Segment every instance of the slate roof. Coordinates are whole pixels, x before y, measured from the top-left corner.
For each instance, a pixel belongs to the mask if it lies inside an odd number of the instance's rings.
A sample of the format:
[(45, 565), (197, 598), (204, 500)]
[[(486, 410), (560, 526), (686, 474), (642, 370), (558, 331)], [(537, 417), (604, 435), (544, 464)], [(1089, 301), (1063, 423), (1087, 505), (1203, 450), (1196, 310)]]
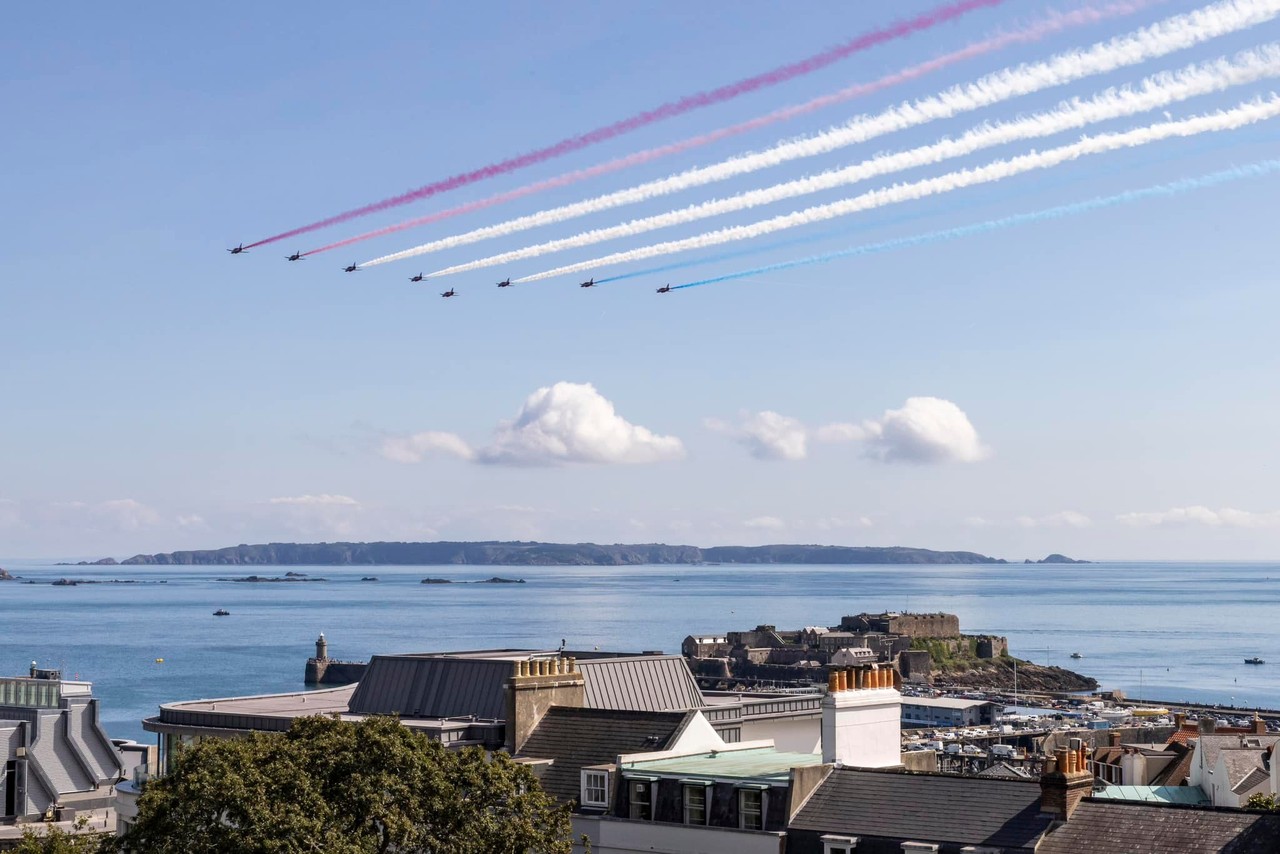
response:
[(1152, 786), (1184, 786), (1190, 773), (1193, 755), (1193, 751), (1185, 744), (1177, 742), (1171, 742), (1166, 747), (1166, 751), (1174, 752), (1178, 755), (1163, 769), (1155, 775), (1151, 782)]
[(1243, 778), (1232, 786), (1232, 792), (1236, 794), (1242, 794), (1250, 791), (1260, 785), (1269, 781), (1270, 777), (1268, 772), (1259, 767), (1255, 767)]
[(1030, 771), (1018, 766), (1013, 766), (1006, 762), (998, 762), (979, 772), (976, 776), (986, 778), (994, 778), (1028, 780), (1038, 779)]
[(1038, 781), (1028, 781), (836, 768), (813, 793), (790, 824), (792, 829), (834, 834), (945, 843), (1031, 849), (1050, 823), (1050, 817), (1040, 811), (1040, 787)]
[(524, 758), (550, 759), (554, 762), (542, 773), (541, 784), (545, 790), (561, 801), (577, 800), (580, 793), (580, 770), (585, 767), (615, 762), (620, 754), (665, 750), (672, 746), (696, 711), (677, 712), (631, 711), (552, 706), (533, 730), (518, 755)]
[(674, 655), (654, 655), (577, 661), (585, 681), (586, 706), (601, 709), (622, 709), (660, 711), (699, 709), (707, 705), (683, 657)]
[(1038, 854), (1187, 854), (1274, 854), (1280, 850), (1280, 815), (1229, 810), (1143, 803), (1106, 802), (1086, 799), (1075, 810), (1069, 821), (1049, 834), (1037, 850)]

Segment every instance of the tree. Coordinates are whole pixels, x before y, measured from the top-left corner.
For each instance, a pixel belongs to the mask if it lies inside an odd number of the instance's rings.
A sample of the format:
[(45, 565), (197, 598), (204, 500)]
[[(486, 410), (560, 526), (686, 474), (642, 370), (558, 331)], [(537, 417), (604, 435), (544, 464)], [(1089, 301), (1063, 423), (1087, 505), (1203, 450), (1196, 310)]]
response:
[(355, 724), (317, 716), (296, 720), (287, 733), (205, 741), (182, 750), (169, 774), (149, 782), (139, 799), (137, 821), (115, 847), (129, 854), (510, 854), (570, 854), (570, 814), (541, 789), (531, 771), (503, 754), (489, 755), (477, 747), (454, 752), (389, 718), (371, 718)]
[(25, 828), (21, 840), (13, 851), (17, 854), (98, 854), (103, 851), (109, 841), (102, 833), (88, 829), (89, 819), (81, 815), (75, 822), (71, 830), (66, 831), (53, 824), (48, 824), (38, 831), (31, 827)]
[(1276, 812), (1280, 812), (1280, 802), (1275, 794), (1256, 793), (1250, 796), (1245, 805), (1245, 809), (1253, 811)]

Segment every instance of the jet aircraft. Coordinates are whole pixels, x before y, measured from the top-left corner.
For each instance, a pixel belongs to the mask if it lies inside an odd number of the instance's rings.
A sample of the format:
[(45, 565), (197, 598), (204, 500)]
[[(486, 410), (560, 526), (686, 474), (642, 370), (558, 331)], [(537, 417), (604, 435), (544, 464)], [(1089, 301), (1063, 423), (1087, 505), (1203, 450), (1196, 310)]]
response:
[(580, 288), (588, 288), (595, 287), (596, 285), (593, 277), (587, 281), (580, 284)]
[(357, 264), (354, 263), (342, 269), (348, 273), (357, 271), (358, 267)]
[(512, 285), (510, 278), (504, 280), (497, 283), (497, 287), (502, 288), (511, 287)]
[(294, 261), (303, 260), (303, 256), (300, 252), (296, 252), (287, 257), (286, 255), (286, 260), (290, 261)]
[(672, 288), (673, 287), (669, 284), (666, 285), (656, 290), (656, 292), (660, 294), (667, 293), (671, 292)]
[(424, 276), (421, 272), (413, 277), (410, 277), (409, 281), (414, 282), (420, 282), (424, 280)]
[(456, 292), (454, 288), (451, 288), (445, 292), (442, 292), (440, 295), (445, 298), (456, 296)]
[(227, 251), (234, 255), (235, 254), (240, 254), (248, 251), (243, 246), (243, 244), (241, 244), (236, 247), (228, 250)]

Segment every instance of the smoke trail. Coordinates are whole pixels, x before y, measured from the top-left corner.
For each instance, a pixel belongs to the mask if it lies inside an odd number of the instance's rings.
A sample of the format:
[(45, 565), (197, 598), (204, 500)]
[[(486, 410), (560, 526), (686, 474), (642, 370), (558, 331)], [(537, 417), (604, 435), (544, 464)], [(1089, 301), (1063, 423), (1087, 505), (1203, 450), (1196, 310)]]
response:
[[(976, 200), (969, 197), (925, 210), (915, 211), (892, 217), (878, 217), (874, 221), (858, 222), (840, 228), (764, 243), (752, 243), (745, 247), (639, 269), (595, 279), (597, 286), (751, 256), (847, 236), (861, 232), (905, 224), (973, 208), (977, 204), (989, 203), (998, 198), (990, 195)], [(1144, 166), (1167, 163), (1217, 150), (1261, 141), (1272, 142), (1280, 140), (1273, 132), (1248, 138), (1243, 131), (1223, 138), (1201, 141), (1197, 144), (1145, 158)], [(1071, 174), (1064, 175), (997, 193), (1000, 202), (1006, 202), (1041, 193), (1045, 191), (1079, 183), (1081, 177)], [(1116, 164), (1090, 172), (1091, 178), (1132, 171), (1132, 165)]]
[(696, 93), (647, 111), (525, 154), (429, 184), (406, 193), (342, 213), (256, 242), (248, 246), (259, 246), (425, 198), (488, 178), (504, 174), (555, 158), (622, 135), (643, 127), (704, 107), (717, 104), (806, 75), (878, 45), (925, 31), (975, 10), (1000, 5), (1005, 0), (956, 0), (917, 16), (867, 33), (810, 57), (712, 90)]
[(492, 207), (546, 190), (566, 187), (578, 182), (657, 160), (765, 127), (914, 80), (964, 61), (992, 53), (1013, 45), (1034, 43), (1075, 26), (1082, 26), (1133, 13), (1168, 0), (1135, 0), (1113, 4), (1100, 8), (1087, 7), (1064, 13), (1051, 13), (1047, 18), (1024, 29), (1003, 33), (867, 83), (860, 83), (797, 105), (782, 108), (762, 116), (677, 142), (641, 151), (584, 169), (576, 170), (522, 187), (340, 240), (303, 253), (305, 257)]
[(1089, 100), (1071, 100), (1051, 110), (1011, 122), (979, 125), (959, 137), (895, 153), (883, 154), (850, 166), (632, 221), (502, 253), (441, 270), (431, 275), (445, 275), (473, 270), (647, 232), (857, 183), (875, 177), (940, 162), (1015, 141), (1046, 137), (1097, 122), (1129, 116), (1230, 87), (1280, 75), (1280, 45), (1273, 44), (1239, 54), (1234, 61), (1222, 59), (1148, 77), (1135, 88), (1111, 89)]
[(1125, 132), (1086, 137), (1075, 143), (993, 162), (981, 167), (956, 171), (932, 178), (875, 190), (843, 200), (742, 226), (721, 229), (684, 239), (651, 245), (565, 266), (515, 280), (521, 282), (534, 281), (582, 271), (753, 238), (891, 204), (914, 200), (971, 186), (993, 182), (1031, 171), (1049, 168), (1084, 156), (1144, 145), (1161, 140), (1236, 129), (1280, 115), (1280, 98), (1273, 93), (1269, 98), (1244, 103), (1232, 109), (1175, 121), (1159, 123)]
[(861, 115), (838, 127), (814, 136), (781, 143), (774, 147), (590, 199), (430, 243), (361, 263), (362, 267), (394, 261), (565, 220), (701, 186), (801, 158), (824, 154), (894, 132), (986, 107), (1002, 101), (1151, 60), (1228, 33), (1246, 29), (1280, 15), (1280, 0), (1223, 0), (1086, 48), (1062, 53), (1046, 61), (1005, 69), (921, 100), (904, 103), (873, 116)]
[(1009, 216), (969, 225), (884, 241), (731, 273), (674, 286), (673, 291), (749, 277), (765, 273), (824, 263), (834, 260), (947, 241), (1015, 226), (1071, 216), (1157, 197), (1169, 197), (1245, 179), (1265, 176), (1280, 170), (1280, 160), (1263, 160), (1248, 165), (1212, 173), (1196, 178), (1184, 179), (1081, 202), (1053, 207), (1034, 212)]

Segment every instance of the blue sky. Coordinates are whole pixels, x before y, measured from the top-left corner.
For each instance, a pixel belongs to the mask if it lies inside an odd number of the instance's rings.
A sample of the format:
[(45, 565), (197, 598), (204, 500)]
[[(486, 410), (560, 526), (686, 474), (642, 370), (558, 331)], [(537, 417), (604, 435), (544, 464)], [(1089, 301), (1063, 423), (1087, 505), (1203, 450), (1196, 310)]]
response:
[[(801, 58), (890, 20), (889, 4), (718, 2), (691, 4), (224, 3), (14, 8), (0, 37), (3, 177), (0, 296), (0, 556), (99, 556), (277, 540), (489, 538), (716, 543), (812, 542), (970, 549), (1018, 560), (1056, 550), (1091, 558), (1280, 558), (1275, 269), (1276, 176), (931, 246), (846, 260), (655, 297), (668, 278), (638, 278), (583, 292), (571, 278), (496, 290), (497, 279), (832, 201), (859, 187), (417, 286), (411, 274), (827, 170), (1041, 110), (1155, 73), (1280, 39), (1278, 20), (1136, 67), (698, 190), (518, 235), (346, 275), (344, 264), (763, 148), (1016, 64), (1088, 44), (1199, 6), (1179, 0), (971, 61), (916, 82), (722, 143), (486, 211), (288, 264), (284, 254), (728, 124), (873, 78), (1081, 3), (1007, 2), (777, 87), (680, 117), (525, 171), (234, 258), (224, 250)], [(1152, 144), (789, 233), (849, 228), (845, 236), (689, 270), (687, 279), (1062, 204), (1276, 156), (1280, 120), (1241, 130)], [(869, 182), (881, 187), (1076, 140), (1071, 132)], [(1173, 118), (1230, 106), (1273, 89), (1268, 80), (1169, 107)], [(1160, 111), (1092, 126), (1088, 132), (1124, 130), (1164, 119)], [(903, 1), (892, 13), (923, 12), (934, 4)], [(831, 424), (846, 426), (843, 442), (821, 441)]]

